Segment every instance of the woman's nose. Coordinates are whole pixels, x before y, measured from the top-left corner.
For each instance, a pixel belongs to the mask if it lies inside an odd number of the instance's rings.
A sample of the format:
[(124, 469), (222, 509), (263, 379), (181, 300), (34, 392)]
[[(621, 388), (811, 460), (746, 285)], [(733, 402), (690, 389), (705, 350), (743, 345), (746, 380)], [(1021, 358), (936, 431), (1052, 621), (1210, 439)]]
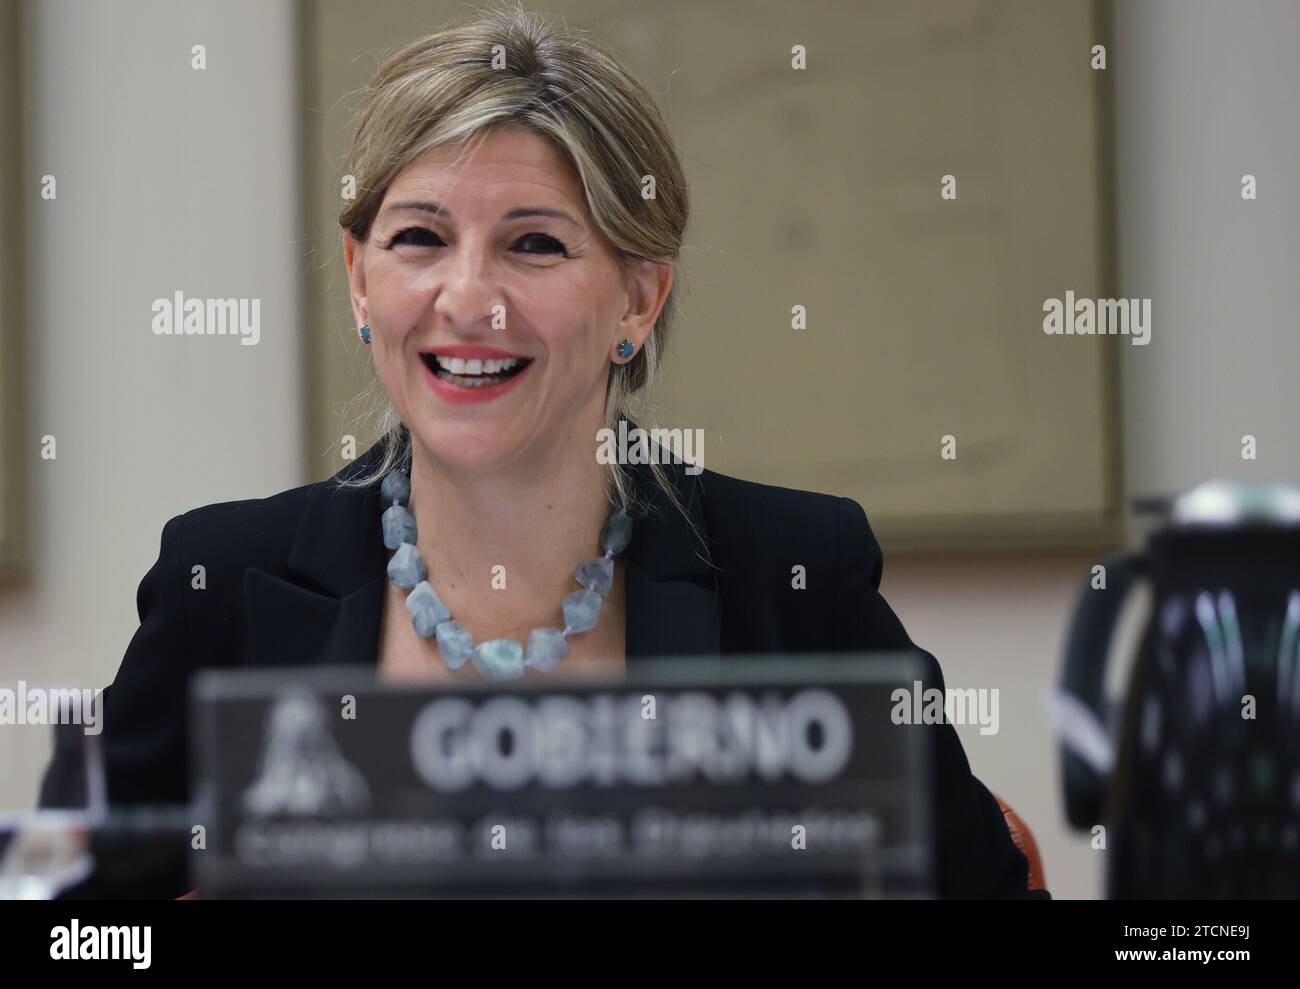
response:
[(435, 311), (457, 325), (471, 327), (481, 322), (493, 320), (495, 305), (504, 304), (493, 275), (494, 268), (492, 260), (482, 251), (461, 246), (448, 251), (437, 268)]

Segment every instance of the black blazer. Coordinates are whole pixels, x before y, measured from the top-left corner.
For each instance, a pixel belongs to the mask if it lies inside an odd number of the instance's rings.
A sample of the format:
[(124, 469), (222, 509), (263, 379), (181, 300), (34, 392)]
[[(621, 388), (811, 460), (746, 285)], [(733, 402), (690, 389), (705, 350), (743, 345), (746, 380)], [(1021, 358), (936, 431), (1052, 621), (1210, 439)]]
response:
[[(114, 805), (188, 803), (187, 685), (197, 668), (335, 664), (376, 665), (388, 556), (381, 539), (379, 488), (344, 489), (324, 480), (266, 498), (208, 505), (171, 519), (163, 528), (159, 558), (138, 586), (137, 605), (140, 622), (113, 683), (103, 692), (103, 743), (109, 798)], [(860, 505), (850, 499), (745, 482), (705, 470), (692, 477), (679, 465), (664, 466), (713, 558), (711, 568), (696, 535), (654, 484), (647, 467), (631, 467), (637, 487), (654, 511), (638, 521), (625, 556), (626, 660), (630, 669), (647, 657), (915, 649), (879, 591), (883, 556)], [(1027, 888), (1027, 866), (991, 793), (974, 777), (952, 726), (935, 727), (935, 780), (940, 893), (947, 896), (1022, 896)], [(82, 805), (80, 732), (57, 730), (55, 752), (40, 789), (41, 806)], [(351, 476), (374, 463), (383, 451), (379, 442), (336, 476)], [(938, 662), (922, 651), (929, 672), (924, 686), (944, 689)], [(791, 567), (805, 565), (807, 589), (791, 589)], [(206, 568), (206, 589), (191, 589), (192, 566)], [(178, 874), (164, 894), (182, 894), (185, 880)]]

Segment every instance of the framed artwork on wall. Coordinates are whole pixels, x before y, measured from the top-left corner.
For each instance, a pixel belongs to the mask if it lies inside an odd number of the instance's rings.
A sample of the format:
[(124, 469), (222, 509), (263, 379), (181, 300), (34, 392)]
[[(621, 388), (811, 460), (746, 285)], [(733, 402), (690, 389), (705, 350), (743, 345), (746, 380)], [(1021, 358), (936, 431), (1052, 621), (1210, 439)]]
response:
[[(705, 467), (745, 479), (848, 496), (860, 502), (890, 553), (1089, 548), (1108, 544), (1119, 528), (1117, 352), (1127, 339), (1046, 335), (1042, 327), (1046, 300), (1113, 295), (1108, 80), (1090, 64), (1093, 46), (1108, 39), (1107, 7), (1096, 0), (843, 4), (821, 0), (798, 6), (721, 2), (684, 7), (671, 19), (633, 0), (532, 5), (590, 29), (617, 52), (660, 101), (691, 184), (692, 215), (680, 267), (679, 315), (654, 401), (665, 426), (701, 431)], [(370, 374), (353, 326), (338, 247), (339, 180), (346, 151), (349, 99), (364, 84), (382, 52), (458, 17), (457, 5), (307, 0), (304, 63), (309, 118), (306, 131), (308, 212), (320, 259), (312, 289), (311, 462), (326, 473), (342, 465), (336, 454), (349, 407)], [(803, 50), (805, 68), (793, 65), (792, 48)]]

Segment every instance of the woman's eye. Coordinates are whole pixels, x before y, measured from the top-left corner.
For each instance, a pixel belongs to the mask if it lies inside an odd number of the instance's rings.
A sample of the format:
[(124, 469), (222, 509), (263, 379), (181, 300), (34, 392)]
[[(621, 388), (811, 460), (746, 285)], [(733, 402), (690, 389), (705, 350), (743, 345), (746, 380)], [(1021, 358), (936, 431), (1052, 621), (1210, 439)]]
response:
[(524, 253), (555, 253), (566, 254), (566, 249), (564, 244), (549, 235), (535, 233), (526, 235), (516, 242), (516, 245), (531, 245), (533, 249), (525, 250)]
[(390, 247), (400, 244), (412, 244), (422, 246), (437, 246), (441, 244), (441, 240), (436, 233), (426, 228), (418, 227), (411, 227), (403, 230), (394, 235), (390, 242)]
[[(400, 231), (393, 236), (388, 244), (390, 248), (401, 245), (429, 247), (446, 246), (440, 237), (430, 229), (422, 227), (410, 227)], [(565, 245), (553, 237), (539, 233), (533, 233), (521, 237), (514, 246), (523, 253), (538, 254), (566, 254)]]

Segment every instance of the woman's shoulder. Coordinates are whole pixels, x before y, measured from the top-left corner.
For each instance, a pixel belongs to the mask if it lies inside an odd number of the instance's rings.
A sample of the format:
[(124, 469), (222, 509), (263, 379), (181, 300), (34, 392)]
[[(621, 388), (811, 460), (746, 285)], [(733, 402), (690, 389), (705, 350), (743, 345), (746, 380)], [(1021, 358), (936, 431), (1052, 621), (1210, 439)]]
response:
[(366, 507), (360, 503), (368, 495), (363, 489), (339, 487), (337, 473), (334, 477), (302, 484), (266, 496), (202, 504), (170, 519), (163, 528), (159, 558), (165, 567), (176, 567), (185, 575), (201, 565), (207, 576), (208, 588), (225, 588), (239, 599), (244, 573), (252, 568), (280, 578), (287, 575), (291, 559), (304, 550), (303, 523), (312, 516), (318, 522), (307, 544), (326, 539), (338, 516), (362, 518)]
[(704, 470), (695, 477), (700, 495), (693, 516), (704, 525), (712, 561), (723, 571), (745, 579), (766, 580), (777, 572), (787, 574), (797, 564), (808, 572), (833, 573), (833, 586), (879, 586), (883, 560), (878, 543), (860, 503), (848, 497), (757, 482)]
[(807, 539), (811, 536), (834, 538), (859, 538), (870, 532), (865, 512), (859, 503), (849, 497), (741, 479), (703, 469), (699, 476), (703, 495), (702, 503), (711, 529), (726, 531), (742, 529), (773, 539)]
[(210, 503), (193, 508), (172, 519), (167, 526), (173, 528), (188, 552), (205, 552), (217, 560), (229, 558), (245, 561), (263, 555), (282, 556), (286, 554), (295, 534), (296, 525), (312, 496), (330, 482), (320, 481), (298, 486), (264, 497)]
[(370, 473), (383, 456), (381, 439), (356, 459), (350, 461), (330, 477), (289, 488), (268, 496), (211, 503), (191, 509), (167, 523), (182, 532), (187, 546), (203, 547), (222, 557), (228, 556), (246, 563), (270, 562), (287, 554), (298, 532), (298, 524), (313, 506), (324, 507), (331, 515), (337, 512), (358, 513), (367, 498), (375, 495), (377, 485), (363, 486), (357, 479)]
[(730, 501), (739, 504), (751, 504), (770, 509), (795, 508), (806, 510), (833, 510), (839, 501), (843, 500), (840, 496), (743, 479), (702, 468), (698, 475), (704, 491), (712, 498)]

